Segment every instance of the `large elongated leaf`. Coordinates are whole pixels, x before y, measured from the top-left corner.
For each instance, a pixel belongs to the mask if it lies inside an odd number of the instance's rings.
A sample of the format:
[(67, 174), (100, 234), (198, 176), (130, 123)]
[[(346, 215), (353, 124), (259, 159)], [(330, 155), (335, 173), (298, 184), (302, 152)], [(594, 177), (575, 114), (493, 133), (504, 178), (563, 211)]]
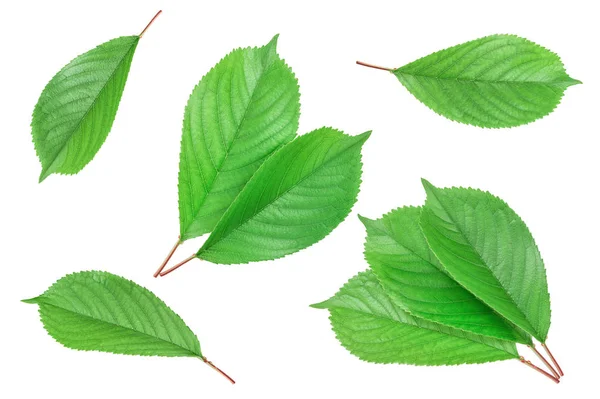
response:
[(412, 315), (427, 320), (474, 333), (527, 344), (531, 343), (530, 336), (510, 323), (478, 299), (449, 276), (431, 251), (419, 226), (421, 207), (405, 207), (394, 210), (377, 220), (361, 218), (367, 229), (368, 234), (365, 245), (365, 257), (386, 292), (394, 303)]
[(451, 120), (482, 127), (495, 128), (512, 127), (528, 123), (547, 115), (558, 105), (567, 87), (581, 82), (568, 76), (560, 59), (556, 54), (528, 40), (512, 35), (492, 35), (442, 50), (422, 58), (392, 71), (404, 86), (419, 100), (437, 113)]
[(50, 81), (43, 91), (35, 107), (31, 125), (34, 145), (42, 166), (40, 182), (53, 173), (68, 174), (76, 174), (91, 161), (104, 142), (113, 124), (131, 65), (132, 59), (140, 37), (136, 36), (127, 36), (111, 40), (77, 57), (60, 70)]
[(191, 95), (185, 110), (179, 169), (179, 204), (181, 241), (210, 232), (228, 207), (265, 159), (279, 147), (293, 139), (297, 131), (300, 108), (298, 84), (294, 74), (276, 52), (277, 36), (264, 47), (237, 49), (221, 60), (197, 85)]
[(519, 357), (514, 343), (474, 334), (427, 321), (410, 315), (392, 302), (380, 284), (372, 271), (366, 271), (349, 280), (331, 299), (312, 306), (318, 308), (327, 308), (330, 312), (330, 319), (335, 333), (343, 346), (362, 360), (379, 363), (398, 363), (420, 365), (452, 365), (466, 363), (481, 363), (509, 359), (515, 359)]
[(106, 272), (94, 271), (88, 271), (67, 275), (59, 280), (40, 296), (23, 302), (38, 304), (41, 318), (45, 328), (51, 336), (66, 347), (81, 350), (91, 350), (132, 355), (179, 356), (203, 358), (198, 339), (180, 317), (150, 291), (126, 279)]
[(446, 270), (455, 280), (498, 313), (530, 334), (541, 342), (545, 342), (550, 324), (550, 302), (544, 264), (538, 249), (530, 232), (522, 220), (505, 202), (489, 193), (477, 190), (461, 188), (440, 189), (423, 180), (427, 196), (426, 204), (422, 212), (420, 222), (424, 234), (430, 247)]
[(216, 263), (230, 264), (275, 259), (300, 250), (313, 244), (325, 237), (347, 216), (356, 200), (359, 189), (361, 172), (361, 149), (371, 132), (352, 137), (330, 128), (322, 128), (294, 139), (266, 160), (225, 213), (207, 240), (197, 253), (197, 257)]

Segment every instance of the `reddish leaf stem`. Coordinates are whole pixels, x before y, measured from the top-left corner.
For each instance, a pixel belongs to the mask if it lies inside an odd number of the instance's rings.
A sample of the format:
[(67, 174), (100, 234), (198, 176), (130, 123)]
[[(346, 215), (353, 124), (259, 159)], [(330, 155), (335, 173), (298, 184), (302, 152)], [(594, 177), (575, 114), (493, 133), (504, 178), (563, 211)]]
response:
[(162, 12), (162, 10), (159, 10), (146, 26), (143, 30), (139, 35), (139, 38), (143, 38), (142, 37), (147, 30), (152, 24), (155, 20)]
[(547, 360), (535, 347), (535, 345), (529, 346), (528, 344), (528, 346), (553, 374), (555, 378), (560, 379), (560, 375), (558, 373)]
[(524, 364), (531, 368), (532, 368), (537, 371), (544, 375), (553, 381), (558, 384), (560, 381), (556, 378), (550, 374), (540, 368), (536, 366), (532, 363), (530, 361), (526, 360), (521, 356), (519, 360)]
[(375, 65), (359, 61), (356, 61), (357, 64), (360, 65), (376, 69), (388, 71), (390, 72), (394, 70), (392, 68), (388, 68)]
[(216, 366), (210, 361), (209, 361), (204, 357), (200, 358), (208, 365), (212, 368), (218, 372), (227, 379), (232, 383), (230, 384), (235, 384), (235, 381), (229, 376), (224, 372)]
[(160, 273), (159, 275), (162, 277), (172, 272), (190, 261), (196, 257), (196, 254), (193, 254), (181, 262), (175, 265), (169, 269)]
[(158, 277), (165, 267), (173, 255), (176, 250), (179, 246), (181, 242), (180, 240), (180, 236), (178, 236), (178, 239), (176, 243), (171, 250), (163, 262), (153, 276), (156, 277), (154, 278)]
[(545, 343), (541, 343), (542, 347), (544, 348), (546, 352), (549, 356), (554, 365), (558, 371), (560, 375), (560, 376), (564, 376), (564, 374), (560, 366), (554, 357), (550, 350)]

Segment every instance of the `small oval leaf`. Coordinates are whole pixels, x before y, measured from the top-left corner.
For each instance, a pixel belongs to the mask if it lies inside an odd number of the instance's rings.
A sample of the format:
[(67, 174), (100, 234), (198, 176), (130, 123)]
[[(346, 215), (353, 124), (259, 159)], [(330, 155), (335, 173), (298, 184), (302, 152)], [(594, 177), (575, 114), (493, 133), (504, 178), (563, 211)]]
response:
[(42, 166), (40, 182), (53, 173), (66, 174), (76, 174), (92, 160), (104, 142), (111, 129), (126, 82), (135, 50), (140, 36), (127, 36), (111, 40), (77, 57), (64, 67), (52, 78), (43, 91), (35, 107), (31, 125), (34, 145)]

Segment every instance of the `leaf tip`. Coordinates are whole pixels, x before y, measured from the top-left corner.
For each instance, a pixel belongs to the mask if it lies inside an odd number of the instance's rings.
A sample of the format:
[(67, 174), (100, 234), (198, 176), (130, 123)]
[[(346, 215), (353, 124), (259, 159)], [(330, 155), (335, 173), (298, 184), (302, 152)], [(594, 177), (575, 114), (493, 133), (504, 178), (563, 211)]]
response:
[(49, 169), (44, 168), (40, 174), (38, 181), (38, 183), (41, 183), (48, 177), (53, 173), (49, 171)]
[(363, 216), (359, 214), (360, 215), (357, 215), (360, 221), (367, 227), (369, 223), (373, 222), (373, 220)]
[(280, 34), (278, 33), (273, 36), (273, 37), (267, 45), (267, 47), (271, 46), (275, 48), (276, 48), (278, 40)]
[(266, 45), (261, 48), (263, 52), (263, 63), (265, 67), (271, 64), (277, 57), (277, 45), (279, 34), (276, 34)]
[(309, 305), (311, 308), (320, 309), (327, 309), (328, 307), (328, 300), (326, 300), (321, 302)]
[(423, 178), (421, 178), (421, 182), (423, 186), (426, 190), (429, 189), (434, 188), (434, 187), (427, 179)]
[(277, 46), (279, 35), (280, 34), (275, 34), (273, 37), (263, 48), (266, 52), (267, 55), (274, 54), (276, 53)]
[(35, 298), (24, 299), (20, 301), (27, 304), (38, 304), (39, 302), (39, 297), (33, 297)]
[(567, 84), (569, 86), (580, 85), (578, 84), (583, 84), (583, 82), (577, 79), (576, 79), (569, 77), (569, 81), (568, 79)]

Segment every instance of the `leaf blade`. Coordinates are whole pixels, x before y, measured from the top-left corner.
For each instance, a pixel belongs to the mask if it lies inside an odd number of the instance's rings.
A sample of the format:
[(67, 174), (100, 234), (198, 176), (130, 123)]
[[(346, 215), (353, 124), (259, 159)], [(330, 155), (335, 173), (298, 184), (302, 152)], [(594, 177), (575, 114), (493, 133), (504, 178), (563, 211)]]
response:
[(421, 216), (421, 227), (431, 249), (451, 276), (464, 287), (501, 315), (533, 336), (541, 342), (545, 342), (550, 324), (550, 300), (543, 261), (533, 238), (527, 227), (521, 219), (505, 202), (489, 193), (478, 190), (460, 188), (440, 189), (423, 179), (423, 184), (427, 193), (427, 200)]
[(559, 57), (548, 50), (528, 40), (512, 35), (492, 35), (451, 47), (434, 53), (392, 71), (401, 83), (419, 100), (435, 112), (454, 121), (486, 128), (500, 128), (513, 127), (532, 122), (551, 113), (559, 103), (566, 89), (570, 86), (581, 82), (568, 76)]
[(453, 365), (467, 363), (481, 363), (519, 358), (514, 343), (482, 336), (447, 327), (411, 316), (393, 303), (382, 288), (373, 272), (369, 270), (359, 274), (351, 279), (329, 300), (311, 306), (317, 308), (327, 308), (330, 312), (332, 325), (337, 337), (345, 348), (360, 359), (377, 363), (394, 363), (420, 365)]
[(40, 183), (53, 173), (68, 174), (76, 174), (92, 160), (104, 142), (112, 127), (139, 39), (139, 36), (124, 36), (106, 42), (72, 60), (55, 75), (45, 87), (34, 109), (31, 126), (34, 145), (42, 166), (40, 177)]
[(212, 230), (224, 212), (265, 159), (278, 148), (293, 139), (297, 132), (300, 109), (298, 83), (292, 71), (276, 53), (277, 35), (268, 44), (260, 48), (247, 48), (235, 50), (222, 59), (200, 82), (194, 89), (186, 106), (180, 156), (179, 189), (180, 235), (182, 241), (199, 236)]
[(216, 263), (227, 264), (276, 259), (310, 246), (325, 237), (347, 216), (356, 200), (360, 185), (361, 157), (360, 151), (370, 132), (355, 136), (348, 136), (332, 128), (321, 128), (299, 137), (276, 152), (262, 165), (225, 213), (207, 240), (197, 253), (197, 257)]
[(56, 341), (69, 348), (88, 351), (92, 350), (129, 355), (202, 357), (199, 341), (196, 336), (176, 313), (172, 311), (165, 303), (148, 290), (126, 279), (106, 272), (89, 271), (71, 274), (59, 279), (43, 295), (22, 302), (39, 305), (40, 316), (46, 330)]
[(426, 320), (473, 333), (525, 344), (531, 344), (531, 338), (499, 315), (451, 278), (431, 251), (419, 226), (421, 207), (405, 207), (393, 210), (377, 220), (361, 218), (367, 230), (367, 238), (365, 244), (365, 258), (385, 291), (393, 302), (412, 315)]

